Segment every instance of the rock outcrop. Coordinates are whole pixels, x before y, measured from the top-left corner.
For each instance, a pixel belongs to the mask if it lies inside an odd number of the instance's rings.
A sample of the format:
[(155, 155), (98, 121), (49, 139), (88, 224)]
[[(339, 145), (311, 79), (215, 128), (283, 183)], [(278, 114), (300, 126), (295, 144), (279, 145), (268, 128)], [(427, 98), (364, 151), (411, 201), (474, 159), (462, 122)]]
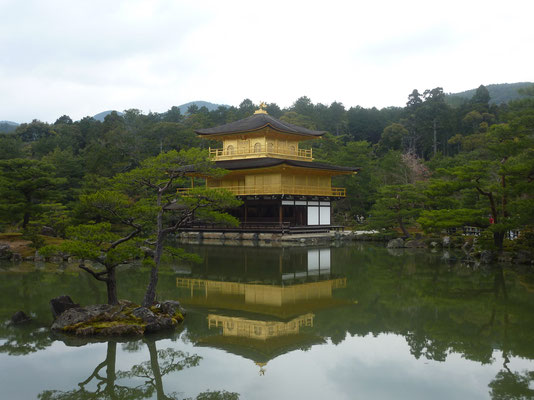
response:
[(73, 308), (77, 308), (81, 305), (74, 303), (70, 296), (63, 295), (50, 300), (51, 311), (54, 319), (55, 319), (60, 315), (67, 310)]
[(9, 245), (0, 243), (0, 259), (7, 259), (7, 260), (11, 259), (13, 253)]
[(166, 329), (172, 328), (176, 324), (175, 320), (173, 324), (173, 321), (169, 314), (163, 314), (159, 315), (155, 313), (151, 310), (145, 307), (138, 307), (132, 311), (132, 315), (142, 320), (145, 325), (145, 332), (155, 332)]
[(184, 313), (177, 301), (166, 301), (154, 304), (151, 308), (139, 306), (129, 301), (121, 300), (118, 305), (95, 305), (69, 308), (58, 316), (52, 326), (52, 330), (82, 336), (111, 336), (140, 335), (174, 328), (183, 318)]

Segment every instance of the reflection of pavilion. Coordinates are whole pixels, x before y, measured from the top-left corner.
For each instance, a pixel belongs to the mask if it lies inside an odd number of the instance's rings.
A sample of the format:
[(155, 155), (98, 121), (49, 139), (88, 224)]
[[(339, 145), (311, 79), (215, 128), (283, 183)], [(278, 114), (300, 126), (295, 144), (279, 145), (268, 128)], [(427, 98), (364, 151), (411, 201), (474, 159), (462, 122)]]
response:
[(252, 319), (215, 314), (208, 314), (208, 325), (210, 329), (220, 329), (221, 335), (211, 335), (201, 338), (197, 345), (218, 348), (249, 359), (255, 362), (260, 368), (260, 375), (264, 375), (266, 363), (280, 355), (316, 344), (325, 343), (322, 338), (310, 332), (313, 327), (314, 313), (308, 313), (294, 318), (288, 321), (280, 321)]
[[(262, 249), (242, 251), (227, 251), (228, 255), (220, 252), (220, 248), (213, 247), (215, 254), (204, 254), (204, 266), (200, 267), (201, 271), (196, 271), (196, 275), (205, 275), (201, 277), (177, 277), (176, 283), (180, 291), (182, 303), (187, 306), (215, 309), (227, 312), (234, 311), (274, 316), (281, 319), (287, 319), (345, 303), (333, 297), (333, 290), (346, 287), (346, 278), (333, 275), (331, 269), (331, 255), (330, 248), (316, 249)], [(221, 259), (229, 259), (230, 267), (223, 265)]]
[(346, 278), (327, 279), (322, 281), (305, 283), (296, 283), (288, 285), (278, 285), (255, 283), (246, 283), (188, 278), (177, 278), (177, 287), (188, 289), (189, 297), (181, 296), (181, 301), (184, 305), (223, 310), (241, 311), (274, 316), (280, 318), (288, 318), (311, 311), (344, 304), (344, 302), (332, 297), (333, 289), (346, 287)]
[[(261, 367), (260, 373), (264, 372), (265, 363), (282, 354), (323, 342), (322, 338), (313, 334), (315, 314), (319, 310), (347, 304), (346, 300), (337, 299), (333, 296), (334, 290), (346, 287), (346, 278), (332, 274), (330, 263), (330, 249), (310, 249), (300, 248), (290, 250), (289, 254), (284, 254), (282, 249), (258, 250), (257, 263), (251, 263), (250, 258), (254, 255), (254, 251), (238, 252), (231, 251), (231, 268), (221, 263), (226, 257), (216, 249), (218, 257), (211, 254), (204, 255), (205, 264), (192, 273), (196, 277), (177, 277), (177, 286), (180, 292), (180, 299), (183, 305), (208, 310), (207, 319), (208, 330), (215, 330), (218, 334), (208, 334), (197, 341), (198, 345), (214, 347), (251, 359)], [(211, 264), (222, 266), (217, 268)], [(257, 269), (257, 264), (263, 266)]]
[(275, 321), (268, 321), (252, 320), (239, 317), (233, 317), (214, 314), (208, 314), (208, 320), (209, 328), (222, 328), (222, 332), (223, 336), (229, 336), (244, 337), (259, 340), (267, 340), (275, 337), (287, 335), (294, 335), (299, 334), (301, 326), (313, 327), (314, 314), (309, 313), (302, 315), (287, 322)]

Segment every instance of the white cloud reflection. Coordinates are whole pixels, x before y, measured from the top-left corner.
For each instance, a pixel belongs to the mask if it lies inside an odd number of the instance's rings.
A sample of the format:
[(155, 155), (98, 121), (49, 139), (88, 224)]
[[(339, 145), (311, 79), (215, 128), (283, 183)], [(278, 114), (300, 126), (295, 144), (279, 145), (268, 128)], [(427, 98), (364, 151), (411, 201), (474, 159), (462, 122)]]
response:
[[(249, 359), (225, 351), (207, 347), (197, 347), (182, 339), (157, 341), (157, 349), (171, 348), (203, 357), (198, 365), (162, 377), (165, 393), (177, 392), (186, 397), (193, 397), (206, 390), (223, 390), (240, 393), (242, 399), (305, 399), (309, 400), (396, 399), (424, 400), (429, 399), (488, 399), (489, 389), (488, 385), (502, 369), (503, 361), (500, 351), (494, 351), (492, 364), (484, 364), (466, 359), (460, 354), (451, 352), (443, 363), (423, 358), (415, 359), (403, 336), (391, 334), (382, 334), (375, 336), (370, 334), (363, 337), (347, 335), (345, 339), (337, 345), (330, 343), (312, 346), (308, 351), (296, 350), (279, 356), (266, 363), (264, 376), (259, 374), (259, 366)], [(0, 353), (0, 365), (10, 366), (0, 377), (3, 396), (13, 400), (34, 398), (46, 388), (66, 391), (76, 389), (78, 383), (85, 380), (99, 363), (106, 359), (107, 344), (101, 343), (73, 348), (56, 341), (52, 346), (38, 352), (17, 358)], [(151, 360), (146, 346), (143, 342), (137, 352), (125, 352), (121, 345), (117, 345), (116, 370), (128, 371), (134, 365)], [(532, 361), (512, 356), (507, 366), (512, 371), (522, 372), (532, 369)], [(128, 386), (142, 385), (143, 381), (118, 380), (117, 384)]]

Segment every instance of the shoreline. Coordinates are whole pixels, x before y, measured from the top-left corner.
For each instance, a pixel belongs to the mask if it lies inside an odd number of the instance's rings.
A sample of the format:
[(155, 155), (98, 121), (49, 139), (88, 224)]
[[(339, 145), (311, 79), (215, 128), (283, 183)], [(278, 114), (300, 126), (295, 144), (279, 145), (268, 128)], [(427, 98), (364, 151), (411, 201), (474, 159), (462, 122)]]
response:
[[(180, 243), (200, 245), (224, 245), (250, 247), (300, 247), (338, 244), (357, 242), (369, 242), (382, 243), (390, 250), (417, 249), (431, 251), (443, 250), (445, 252), (460, 251), (465, 262), (480, 262), (486, 264), (497, 262), (511, 264), (534, 265), (534, 254), (526, 250), (505, 251), (485, 250), (479, 248), (474, 242), (473, 238), (468, 236), (425, 236), (417, 235), (405, 240), (390, 234), (367, 230), (356, 231), (346, 230), (320, 233), (304, 233), (296, 234), (262, 233), (218, 232), (204, 232), (200, 231), (186, 232), (181, 232), (174, 235), (174, 239)], [(38, 262), (69, 263), (76, 262), (77, 259), (67, 254), (51, 257), (44, 257), (36, 250), (29, 246), (30, 242), (17, 237), (14, 242), (0, 238), (0, 260), (10, 261), (14, 263), (29, 262)], [(56, 241), (62, 239), (50, 238)], [(12, 237), (19, 236), (12, 233)]]

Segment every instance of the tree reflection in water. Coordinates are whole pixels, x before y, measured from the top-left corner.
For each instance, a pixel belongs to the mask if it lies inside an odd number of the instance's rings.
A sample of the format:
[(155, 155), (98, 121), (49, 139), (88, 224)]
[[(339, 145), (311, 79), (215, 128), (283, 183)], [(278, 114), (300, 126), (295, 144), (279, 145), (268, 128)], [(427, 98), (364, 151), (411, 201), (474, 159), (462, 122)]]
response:
[[(108, 341), (106, 357), (93, 371), (89, 377), (78, 384), (78, 388), (68, 391), (46, 390), (37, 395), (40, 400), (101, 399), (139, 399), (154, 398), (155, 393), (157, 400), (171, 400), (184, 399), (180, 394), (175, 392), (168, 394), (164, 392), (163, 376), (189, 368), (197, 366), (202, 358), (197, 355), (189, 355), (188, 353), (170, 348), (157, 350), (155, 340), (143, 339), (148, 349), (150, 359), (134, 366), (128, 371), (116, 371), (116, 355), (117, 341)], [(195, 399), (200, 400), (239, 400), (239, 394), (223, 391), (206, 391), (198, 395)], [(138, 380), (139, 378), (143, 380), (143, 384), (136, 386), (130, 386), (118, 383), (118, 381)], [(139, 342), (130, 342), (125, 345), (126, 350), (135, 351), (140, 349)]]
[(534, 391), (532, 388), (532, 384), (534, 381), (534, 371), (524, 371), (521, 373), (515, 373), (505, 369), (499, 372), (489, 385), (491, 390), (490, 393), (493, 400), (508, 400), (512, 399), (517, 400), (526, 400), (534, 398)]
[(15, 356), (20, 356), (25, 355), (43, 350), (49, 347), (54, 342), (50, 334), (50, 330), (48, 326), (43, 326), (40, 324), (32, 321), (21, 326), (13, 326), (6, 323), (2, 324), (0, 322), (0, 337), (2, 341), (0, 345), (0, 353), (4, 353)]
[[(489, 384), (490, 394), (493, 400), (506, 400), (510, 399), (519, 400), (526, 400), (534, 398), (534, 371), (512, 372), (508, 367), (508, 363), (510, 362), (508, 346), (508, 333), (509, 317), (507, 308), (508, 296), (505, 283), (503, 269), (500, 267), (495, 276), (495, 283), (494, 287), (495, 297), (497, 300), (501, 294), (504, 302), (504, 345), (502, 350), (502, 354), (504, 361), (503, 368)], [(493, 325), (495, 316), (495, 309), (493, 309), (491, 319), (488, 325)]]

